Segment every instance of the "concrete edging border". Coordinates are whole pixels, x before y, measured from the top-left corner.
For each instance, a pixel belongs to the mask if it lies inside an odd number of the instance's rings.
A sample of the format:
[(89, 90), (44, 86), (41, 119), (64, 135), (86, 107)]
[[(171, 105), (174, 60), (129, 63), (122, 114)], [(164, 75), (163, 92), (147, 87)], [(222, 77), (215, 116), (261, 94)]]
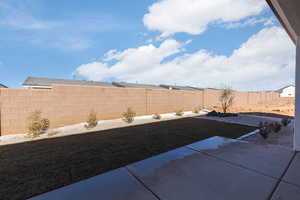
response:
[(241, 140), (251, 136), (255, 135), (259, 133), (259, 129), (257, 129), (253, 131), (238, 138), (237, 139), (237, 140)]

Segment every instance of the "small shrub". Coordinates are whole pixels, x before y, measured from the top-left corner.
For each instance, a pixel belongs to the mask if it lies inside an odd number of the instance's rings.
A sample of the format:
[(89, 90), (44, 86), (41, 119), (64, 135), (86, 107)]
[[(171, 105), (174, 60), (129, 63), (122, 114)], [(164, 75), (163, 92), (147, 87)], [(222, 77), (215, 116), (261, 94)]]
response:
[(97, 116), (96, 112), (92, 110), (89, 114), (86, 122), (85, 127), (87, 129), (91, 129), (97, 126), (98, 122), (97, 120)]
[(50, 125), (50, 121), (47, 119), (45, 118), (41, 120), (41, 127), (42, 131), (45, 131), (49, 129)]
[(156, 112), (153, 116), (153, 119), (158, 120), (162, 119), (161, 118), (161, 115), (157, 113)]
[(42, 112), (40, 111), (35, 111), (31, 113), (30, 114), (28, 118), (28, 123), (27, 127), (29, 132), (29, 136), (34, 137), (36, 137), (47, 130), (48, 129), (50, 125), (50, 121), (48, 119), (44, 118), (41, 117)]
[(277, 123), (272, 124), (272, 131), (276, 133), (277, 133), (281, 130), (282, 126), (282, 125), (276, 122)]
[(259, 124), (259, 134), (265, 139), (267, 139), (270, 133), (271, 133), (271, 129), (269, 124), (266, 122), (265, 123), (261, 122)]
[(125, 121), (127, 123), (132, 123), (134, 120), (135, 115), (136, 117), (136, 113), (130, 108), (128, 108), (126, 112), (123, 113), (123, 121)]
[(194, 108), (193, 113), (198, 114), (201, 109), (202, 111), (202, 109), (199, 105), (199, 107)]
[(223, 113), (227, 113), (228, 109), (231, 107), (232, 107), (234, 99), (234, 93), (232, 89), (230, 87), (226, 86), (225, 87), (220, 96), (219, 99), (220, 102), (222, 107)]
[(183, 116), (184, 115), (183, 110), (177, 110), (175, 113), (176, 116)]
[(28, 124), (28, 127), (29, 135), (33, 137), (37, 137), (41, 132), (41, 124), (38, 122), (31, 122), (29, 126)]
[(291, 121), (292, 120), (288, 117), (284, 117), (286, 118), (282, 118), (281, 122), (284, 127), (286, 127)]
[(282, 126), (282, 125), (276, 122), (275, 123), (261, 122), (259, 124), (259, 132), (261, 136), (265, 139), (267, 139), (270, 133), (273, 132), (277, 133), (281, 130)]

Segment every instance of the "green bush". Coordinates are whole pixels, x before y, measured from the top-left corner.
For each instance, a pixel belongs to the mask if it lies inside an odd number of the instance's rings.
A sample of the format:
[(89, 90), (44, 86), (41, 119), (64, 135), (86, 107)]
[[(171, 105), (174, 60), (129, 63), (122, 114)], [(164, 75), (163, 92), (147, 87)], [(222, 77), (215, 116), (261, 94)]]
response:
[(123, 121), (127, 123), (132, 123), (134, 120), (135, 115), (136, 117), (136, 113), (130, 108), (128, 108), (126, 112), (123, 113)]
[(175, 115), (178, 116), (183, 116), (184, 114), (182, 109), (175, 111)]
[(161, 118), (161, 115), (157, 113), (156, 112), (153, 116), (153, 119), (158, 120), (162, 119)]
[(92, 110), (89, 114), (86, 122), (85, 127), (87, 129), (91, 129), (97, 126), (98, 122), (97, 120), (97, 116), (96, 112)]
[(41, 117), (42, 113), (41, 111), (35, 111), (29, 114), (27, 121), (28, 120), (27, 128), (29, 132), (29, 136), (34, 137), (36, 137), (47, 130), (48, 129), (50, 125), (50, 121), (48, 119), (44, 118)]

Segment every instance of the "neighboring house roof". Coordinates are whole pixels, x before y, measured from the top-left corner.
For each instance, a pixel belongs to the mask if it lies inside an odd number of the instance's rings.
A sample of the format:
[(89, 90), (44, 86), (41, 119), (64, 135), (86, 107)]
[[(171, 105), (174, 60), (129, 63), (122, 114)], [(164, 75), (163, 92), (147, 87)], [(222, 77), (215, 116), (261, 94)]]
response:
[(292, 86), (292, 87), (296, 87), (293, 85), (290, 85), (283, 87), (275, 91), (275, 92), (282, 93), (284, 89)]
[(203, 89), (199, 88), (188, 86), (182, 86), (162, 85), (141, 84), (136, 83), (118, 82), (111, 82), (113, 83), (107, 82), (90, 81), (82, 80), (77, 80), (57, 79), (46, 78), (32, 77), (28, 77), (23, 84), (23, 86), (28, 87), (33, 87), (50, 88), (54, 85), (52, 84), (73, 85), (89, 85), (94, 86), (113, 87), (134, 88), (156, 89), (166, 89), (181, 90), (198, 91)]
[(53, 84), (73, 85), (83, 85), (98, 86), (102, 86), (107, 87), (114, 86), (112, 83), (106, 82), (91, 81), (81, 80), (76, 80), (58, 79), (44, 78), (32, 77), (28, 77), (23, 84), (23, 86), (32, 87), (52, 87)]
[(0, 88), (8, 88), (8, 87), (0, 83)]
[(159, 86), (167, 89), (178, 90), (183, 90), (194, 91), (198, 91), (203, 89), (189, 86), (184, 86), (168, 85), (161, 85)]
[(157, 85), (143, 84), (134, 83), (120, 82), (113, 82), (112, 84), (118, 87), (131, 88), (138, 88), (153, 89), (166, 89), (164, 88), (163, 88)]
[(212, 88), (205, 88), (207, 89), (214, 90), (219, 90), (217, 91), (223, 90), (225, 89)]

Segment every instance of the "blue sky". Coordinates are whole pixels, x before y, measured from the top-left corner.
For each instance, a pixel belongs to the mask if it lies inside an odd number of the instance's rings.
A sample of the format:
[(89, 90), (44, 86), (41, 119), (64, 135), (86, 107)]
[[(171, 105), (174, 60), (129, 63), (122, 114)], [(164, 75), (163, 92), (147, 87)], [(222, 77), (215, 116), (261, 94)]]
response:
[[(188, 85), (203, 87), (218, 87), (223, 84), (227, 84), (237, 89), (244, 90), (252, 90), (273, 89), (294, 82), (294, 48), (291, 42), (267, 6), (259, 0), (217, 0), (214, 4), (209, 0), (201, 0), (201, 5), (192, 0), (186, 0), (184, 5), (178, 0), (132, 0), (128, 1), (120, 0), (101, 1), (95, 0), (82, 1), (78, 0), (0, 0), (0, 82), (10, 87), (21, 87), (21, 83), (29, 76), (75, 79), (86, 79), (102, 81), (109, 81), (113, 80), (144, 83)], [(237, 2), (235, 7), (225, 8), (232, 2)], [(267, 55), (276, 59), (271, 62)], [(266, 42), (266, 48), (261, 41)], [(277, 51), (273, 50), (278, 47)]]

